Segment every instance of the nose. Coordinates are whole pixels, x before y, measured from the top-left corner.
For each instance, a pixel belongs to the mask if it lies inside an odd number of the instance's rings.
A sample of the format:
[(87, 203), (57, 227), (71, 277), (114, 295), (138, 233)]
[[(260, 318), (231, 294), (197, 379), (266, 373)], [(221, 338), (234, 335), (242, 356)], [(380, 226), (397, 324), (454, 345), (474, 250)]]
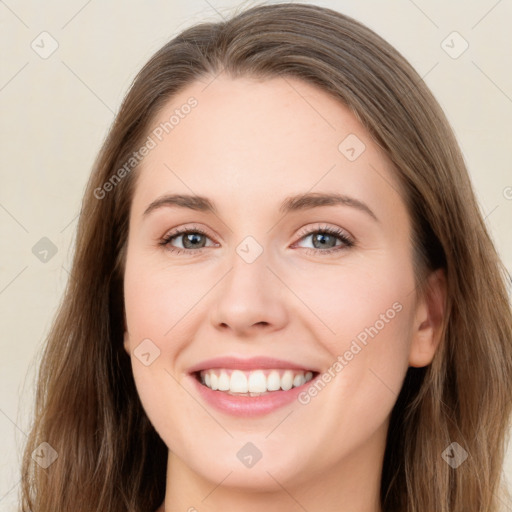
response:
[(288, 320), (288, 310), (286, 306), (287, 295), (285, 286), (276, 276), (276, 269), (269, 270), (265, 251), (254, 261), (249, 263), (235, 253), (233, 257), (231, 269), (216, 288), (216, 294), (214, 298), (210, 318), (215, 329), (225, 332), (229, 331), (238, 337), (249, 337), (254, 334), (269, 333), (283, 328)]

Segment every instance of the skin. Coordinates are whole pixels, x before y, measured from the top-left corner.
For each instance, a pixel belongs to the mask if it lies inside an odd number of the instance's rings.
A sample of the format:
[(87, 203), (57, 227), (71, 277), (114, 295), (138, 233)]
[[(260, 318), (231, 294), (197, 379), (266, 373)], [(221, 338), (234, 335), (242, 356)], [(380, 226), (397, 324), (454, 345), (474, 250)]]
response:
[[(131, 211), (124, 286), (126, 313), (125, 350), (131, 355), (134, 378), (145, 412), (169, 449), (166, 497), (159, 511), (243, 511), (292, 512), (305, 510), (379, 512), (379, 489), (389, 417), (408, 367), (429, 365), (439, 342), (445, 291), (443, 276), (435, 272), (428, 278), (429, 292), (420, 296), (415, 285), (410, 219), (391, 163), (350, 111), (320, 89), (294, 78), (253, 79), (221, 76), (194, 82), (165, 104), (153, 126), (165, 121), (193, 95), (199, 103), (144, 159), (138, 173)], [(277, 357), (327, 371), (363, 329), (371, 326), (397, 302), (402, 308), (306, 406), (297, 402), (257, 418), (233, 417), (215, 410), (201, 399), (187, 376), (187, 369), (202, 360), (224, 355)], [(281, 214), (277, 209), (287, 196), (309, 192), (338, 192), (365, 202), (378, 219), (359, 209), (345, 205), (329, 205)], [(144, 211), (156, 198), (171, 193), (206, 195), (216, 205), (217, 214), (178, 207), (160, 207), (145, 216)], [(158, 243), (177, 227), (205, 229), (199, 246), (179, 255)], [(325, 226), (341, 229), (356, 241), (350, 248), (334, 237), (338, 251), (329, 254), (307, 234), (318, 233)], [(253, 263), (247, 263), (235, 249), (250, 234), (264, 251)], [(160, 349), (160, 355), (147, 367), (132, 352), (147, 337)], [(350, 134), (355, 134), (367, 148), (352, 162), (337, 147)], [(263, 453), (260, 461), (249, 469), (235, 455), (249, 441)], [(183, 248), (184, 236), (178, 236), (170, 243), (173, 248)]]

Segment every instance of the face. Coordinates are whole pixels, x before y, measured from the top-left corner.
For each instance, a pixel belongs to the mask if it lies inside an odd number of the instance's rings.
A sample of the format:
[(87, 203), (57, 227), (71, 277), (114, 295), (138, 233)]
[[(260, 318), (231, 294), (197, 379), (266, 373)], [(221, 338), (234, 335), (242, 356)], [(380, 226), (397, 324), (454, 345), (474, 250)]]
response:
[[(221, 75), (207, 86), (209, 80), (195, 82), (170, 100), (160, 112), (150, 133), (152, 147), (139, 168), (131, 210), (124, 282), (126, 317), (125, 349), (130, 355), (137, 389), (148, 417), (172, 453), (171, 458), (198, 478), (216, 483), (227, 474), (233, 486), (275, 490), (277, 481), (285, 487), (328, 475), (340, 476), (347, 467), (359, 472), (375, 465), (383, 452), (388, 419), (409, 365), (427, 365), (433, 354), (432, 338), (428, 336), (428, 308), (416, 293), (410, 219), (391, 164), (350, 110), (321, 90), (298, 79), (233, 79)], [(156, 130), (175, 115), (171, 130)]]

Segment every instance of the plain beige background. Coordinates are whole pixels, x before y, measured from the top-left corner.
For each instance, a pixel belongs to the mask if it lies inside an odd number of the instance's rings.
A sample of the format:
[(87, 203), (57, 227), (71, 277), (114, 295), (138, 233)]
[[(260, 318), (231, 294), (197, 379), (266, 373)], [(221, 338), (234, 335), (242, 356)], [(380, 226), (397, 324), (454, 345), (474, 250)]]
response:
[[(0, 511), (14, 511), (20, 484), (18, 470), (22, 446), (29, 429), (34, 380), (39, 354), (68, 277), (79, 205), (94, 158), (134, 75), (155, 51), (179, 31), (199, 21), (218, 21), (240, 7), (256, 3), (231, 0), (156, 0), (152, 2), (83, 0), (43, 2), (0, 0), (0, 35), (2, 56), (0, 71), (1, 143), (0, 233), (2, 240), (0, 267), (1, 349), (0, 408)], [(365, 23), (398, 48), (420, 73), (447, 113), (462, 147), (483, 213), (504, 262), (510, 272), (512, 268), (512, 162), (510, 149), (512, 145), (512, 2), (505, 0), (452, 1), (402, 0), (336, 0), (310, 2), (336, 9)], [(57, 252), (48, 254), (46, 262), (40, 260), (32, 249), (44, 236), (51, 240)], [(505, 471), (508, 481), (512, 481), (512, 449), (509, 449)]]

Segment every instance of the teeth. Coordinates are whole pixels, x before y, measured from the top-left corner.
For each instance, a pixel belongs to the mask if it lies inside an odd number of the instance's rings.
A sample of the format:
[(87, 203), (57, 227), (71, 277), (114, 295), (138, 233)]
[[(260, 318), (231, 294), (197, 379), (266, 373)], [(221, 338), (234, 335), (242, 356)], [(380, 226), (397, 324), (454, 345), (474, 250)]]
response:
[(249, 376), (248, 387), (248, 391), (253, 392), (267, 392), (267, 381), (266, 377), (262, 371), (257, 371), (255, 372), (251, 372)]
[(293, 387), (297, 387), (303, 385), (306, 381), (305, 382), (305, 377), (302, 375), (299, 374), (295, 376), (293, 380)]
[(279, 372), (275, 370), (271, 371), (267, 378), (267, 390), (270, 391), (276, 391), (280, 389), (281, 389), (281, 383), (280, 379)]
[(213, 390), (217, 390), (218, 388), (218, 378), (216, 374), (212, 373), (210, 376), (211, 389)]
[(224, 372), (220, 374), (218, 381), (218, 390), (222, 391), (226, 391), (230, 389), (230, 381), (229, 376), (225, 373)]
[(261, 370), (247, 371), (224, 369), (213, 369), (200, 371), (200, 379), (203, 384), (213, 390), (225, 391), (229, 393), (238, 394), (247, 394), (254, 396), (271, 391), (286, 390), (300, 386), (313, 379), (313, 373), (309, 371), (308, 372), (289, 370)]
[(288, 390), (292, 388), (293, 384), (293, 374), (290, 370), (286, 370), (284, 374), (281, 379), (281, 388), (284, 390)]
[(231, 375), (229, 390), (236, 393), (248, 393), (248, 383), (246, 375), (242, 372), (236, 369)]

